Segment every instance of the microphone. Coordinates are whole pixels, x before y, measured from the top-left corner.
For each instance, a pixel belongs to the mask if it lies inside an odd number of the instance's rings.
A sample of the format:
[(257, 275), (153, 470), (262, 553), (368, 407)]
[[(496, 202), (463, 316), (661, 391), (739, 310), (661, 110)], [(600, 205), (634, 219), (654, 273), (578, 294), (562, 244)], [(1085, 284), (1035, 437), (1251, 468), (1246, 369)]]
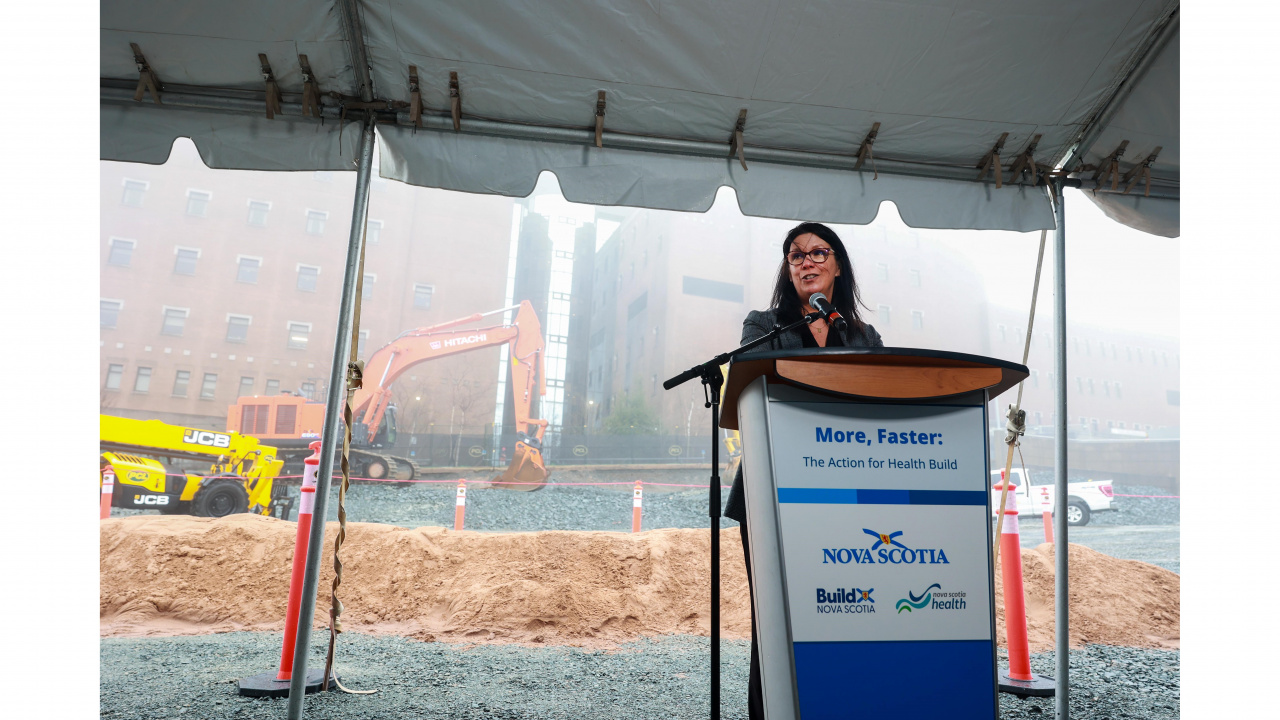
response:
[(819, 292), (811, 295), (809, 299), (808, 304), (822, 314), (827, 321), (832, 323), (839, 331), (845, 332), (847, 328), (847, 322), (823, 293)]

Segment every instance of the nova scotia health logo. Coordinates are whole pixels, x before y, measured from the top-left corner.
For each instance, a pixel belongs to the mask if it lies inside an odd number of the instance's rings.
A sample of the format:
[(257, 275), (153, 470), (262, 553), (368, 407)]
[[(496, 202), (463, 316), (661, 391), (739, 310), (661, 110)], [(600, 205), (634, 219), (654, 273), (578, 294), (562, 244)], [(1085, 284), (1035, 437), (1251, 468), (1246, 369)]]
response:
[(932, 609), (941, 610), (963, 610), (966, 606), (965, 593), (961, 591), (943, 593), (941, 586), (937, 583), (933, 583), (919, 593), (908, 592), (908, 597), (898, 600), (895, 606), (899, 615), (905, 610), (910, 613), (916, 610)]

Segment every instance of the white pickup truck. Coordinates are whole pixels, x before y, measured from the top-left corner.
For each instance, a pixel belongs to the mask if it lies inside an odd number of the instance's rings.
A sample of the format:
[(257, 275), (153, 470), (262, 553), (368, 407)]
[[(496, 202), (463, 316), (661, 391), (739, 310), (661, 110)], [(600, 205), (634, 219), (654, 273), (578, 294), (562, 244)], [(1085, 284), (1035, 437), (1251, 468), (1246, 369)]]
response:
[[(1074, 482), (1068, 484), (1068, 496), (1067, 523), (1073, 526), (1086, 526), (1094, 512), (1113, 510), (1113, 492), (1111, 480), (1100, 481)], [(1005, 507), (1011, 507), (1016, 500), (1019, 515), (1040, 515), (1044, 512), (1054, 512), (1054, 484), (1032, 485), (1026, 482), (1021, 468), (1014, 468), (1012, 472), (1012, 482), (1016, 487), (1010, 489)], [(992, 489), (992, 508), (993, 518), (999, 506), (1001, 490)], [(993, 487), (1000, 484), (1001, 470), (991, 471)]]

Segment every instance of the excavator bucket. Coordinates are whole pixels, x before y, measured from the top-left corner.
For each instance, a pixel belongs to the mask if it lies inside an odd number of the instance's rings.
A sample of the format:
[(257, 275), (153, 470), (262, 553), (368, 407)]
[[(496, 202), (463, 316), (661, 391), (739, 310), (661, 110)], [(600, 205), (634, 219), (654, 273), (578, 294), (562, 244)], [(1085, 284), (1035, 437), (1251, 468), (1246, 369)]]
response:
[(518, 441), (515, 446), (513, 460), (507, 469), (492, 480), (493, 487), (526, 492), (539, 490), (544, 487), (549, 473), (544, 464), (540, 450)]

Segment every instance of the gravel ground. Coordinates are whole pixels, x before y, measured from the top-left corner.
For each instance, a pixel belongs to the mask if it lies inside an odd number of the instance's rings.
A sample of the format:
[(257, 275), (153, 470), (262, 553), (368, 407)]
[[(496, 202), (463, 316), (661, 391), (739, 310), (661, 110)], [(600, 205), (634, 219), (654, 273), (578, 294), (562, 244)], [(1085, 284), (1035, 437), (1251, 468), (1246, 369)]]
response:
[[(630, 531), (632, 523), (632, 486), (549, 485), (535, 492), (520, 492), (491, 488), (468, 489), (464, 527), (469, 530), (496, 531), (570, 530), (581, 531)], [(347, 498), (347, 521), (388, 523), (408, 527), (427, 525), (453, 527), (456, 485), (432, 483), (412, 484), (408, 487), (377, 483), (368, 483), (350, 487)], [(708, 492), (705, 488), (671, 490), (646, 486), (643, 499), (642, 529), (710, 527)], [(330, 520), (337, 520), (337, 492), (330, 497), (327, 511)], [(736, 527), (738, 522), (721, 517), (721, 528)], [(722, 502), (727, 500), (728, 489), (722, 491)]]
[[(630, 486), (557, 485), (553, 483), (539, 491), (527, 493), (488, 488), (472, 489), (468, 492), (465, 528), (484, 531), (593, 530), (630, 531), (632, 502)], [(428, 525), (453, 527), (456, 485), (435, 483), (401, 485), (368, 483), (351, 486), (347, 499), (348, 521), (388, 523), (408, 527)], [(676, 489), (648, 486), (644, 489), (642, 529), (708, 527), (708, 491), (704, 488)], [(1146, 525), (1179, 525), (1179, 499), (1121, 497), (1115, 499), (1115, 511), (1094, 513), (1089, 526)], [(1116, 492), (1137, 495), (1169, 494), (1156, 488), (1117, 485)], [(337, 520), (337, 493), (329, 498), (328, 519)], [(736, 521), (721, 517), (721, 528), (737, 526)], [(722, 503), (727, 501), (728, 489), (722, 490)]]
[[(558, 647), (464, 646), (349, 633), (340, 637), (336, 665), (348, 688), (380, 690), (369, 697), (328, 692), (307, 697), (305, 717), (350, 720), (366, 718), (706, 718), (709, 695), (709, 639), (676, 635), (639, 641), (607, 652)], [(216, 635), (162, 638), (110, 638), (101, 640), (101, 717), (115, 719), (206, 718), (210, 720), (284, 717), (287, 701), (243, 698), (237, 694), (237, 679), (276, 667), (281, 643), (280, 633), (232, 633)], [(1071, 653), (1072, 716), (1098, 719), (1131, 718), (1162, 720), (1179, 717), (1179, 652), (1090, 646)], [(722, 713), (724, 718), (746, 718), (747, 642), (725, 641), (722, 647)], [(1002, 718), (1040, 718), (1053, 716), (1053, 699), (1020, 699), (1001, 695)], [(1053, 674), (1053, 653), (1032, 656), (1033, 672)], [(328, 635), (316, 634), (311, 667), (322, 666)]]
[[(541, 490), (529, 493), (486, 488), (469, 489), (464, 527), (472, 531), (530, 531), (539, 530), (630, 531), (632, 512), (632, 486), (548, 485)], [(365, 482), (351, 485), (346, 501), (349, 522), (374, 522), (408, 527), (431, 526), (453, 527), (456, 485), (452, 483), (414, 483), (402, 484)], [(678, 489), (647, 485), (644, 489), (642, 529), (709, 527), (707, 488)], [(1180, 500), (1164, 498), (1116, 497), (1113, 511), (1094, 513), (1088, 526), (1175, 525), (1180, 524)], [(1167, 495), (1169, 491), (1145, 486), (1116, 486), (1114, 492), (1131, 495)], [(329, 520), (337, 520), (337, 492), (333, 490), (326, 509)], [(114, 517), (156, 512), (113, 508)], [(721, 528), (735, 527), (738, 522), (721, 517)], [(298, 486), (289, 486), (290, 495), (298, 497)], [(722, 503), (728, 500), (728, 488), (722, 490)], [(1038, 523), (1036, 518), (1026, 517), (1023, 523)]]

